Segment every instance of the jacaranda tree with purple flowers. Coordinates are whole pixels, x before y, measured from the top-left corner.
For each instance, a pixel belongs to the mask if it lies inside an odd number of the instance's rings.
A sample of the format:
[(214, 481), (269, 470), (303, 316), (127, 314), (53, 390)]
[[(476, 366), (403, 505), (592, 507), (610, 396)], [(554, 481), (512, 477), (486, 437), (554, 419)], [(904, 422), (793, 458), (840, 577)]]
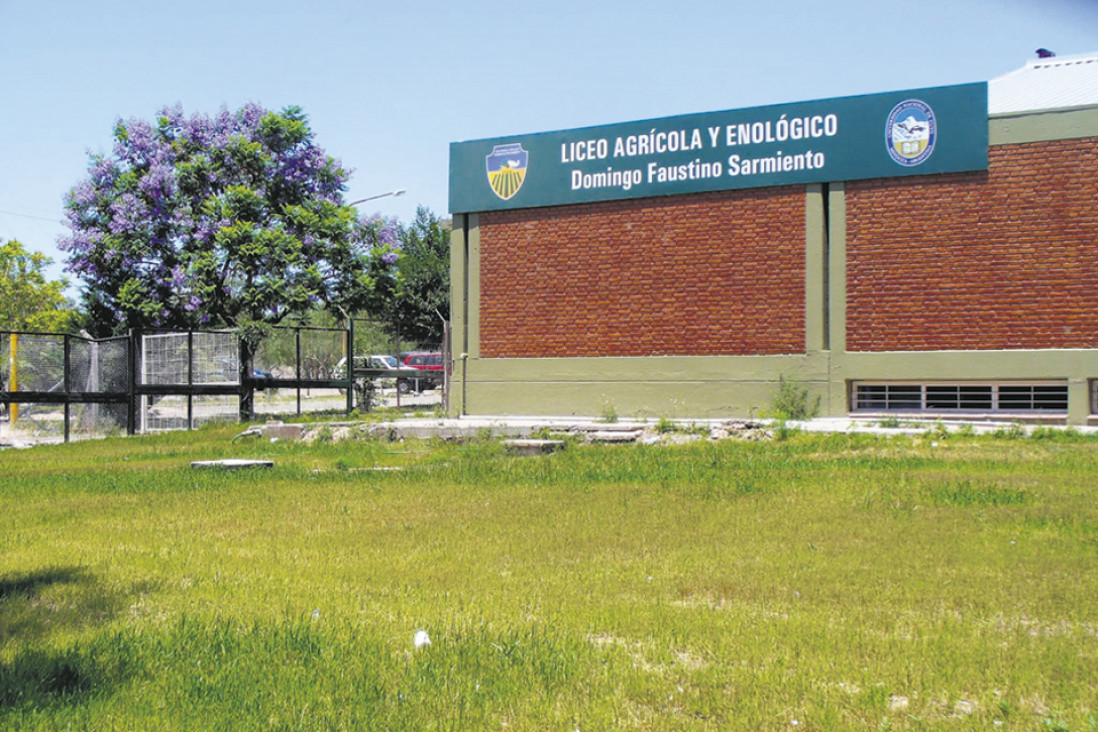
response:
[(71, 232), (59, 240), (69, 271), (83, 281), (82, 298), (91, 328), (100, 336), (131, 329), (178, 329), (205, 327), (259, 328), (320, 308), (340, 314), (381, 309), (391, 293), (398, 241), (395, 223), (377, 218), (359, 220), (354, 209), (343, 204), (343, 195), (350, 173), (316, 144), (304, 113), (295, 106), (276, 113), (250, 103), (233, 113), (223, 108), (216, 116), (186, 115), (179, 105), (161, 110), (154, 124), (136, 118), (115, 123), (113, 151), (91, 155), (87, 177), (72, 188), (66, 199), (67, 225)]

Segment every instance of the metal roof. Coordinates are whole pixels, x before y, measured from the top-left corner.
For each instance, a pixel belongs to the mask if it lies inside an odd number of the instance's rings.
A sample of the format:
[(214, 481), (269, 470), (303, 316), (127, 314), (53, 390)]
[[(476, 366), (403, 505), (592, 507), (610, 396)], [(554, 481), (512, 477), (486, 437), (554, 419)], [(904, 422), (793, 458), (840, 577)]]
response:
[(995, 114), (1092, 105), (1098, 105), (1098, 53), (1082, 55), (1044, 58), (1029, 61), (1025, 67), (991, 80), (988, 85), (989, 105), (989, 114)]

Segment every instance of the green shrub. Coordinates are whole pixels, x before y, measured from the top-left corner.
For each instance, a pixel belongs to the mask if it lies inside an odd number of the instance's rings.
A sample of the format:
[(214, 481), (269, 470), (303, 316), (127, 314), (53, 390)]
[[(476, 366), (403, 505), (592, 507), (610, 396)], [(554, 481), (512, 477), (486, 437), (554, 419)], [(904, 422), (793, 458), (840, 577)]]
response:
[(814, 418), (819, 414), (821, 398), (818, 394), (814, 401), (810, 399), (808, 386), (794, 379), (790, 379), (780, 376), (777, 390), (772, 398), (770, 414), (780, 422), (788, 420), (805, 420)]
[(1011, 423), (1010, 425), (996, 430), (991, 433), (993, 437), (1004, 439), (1018, 439), (1026, 437), (1026, 430), (1019, 423)]

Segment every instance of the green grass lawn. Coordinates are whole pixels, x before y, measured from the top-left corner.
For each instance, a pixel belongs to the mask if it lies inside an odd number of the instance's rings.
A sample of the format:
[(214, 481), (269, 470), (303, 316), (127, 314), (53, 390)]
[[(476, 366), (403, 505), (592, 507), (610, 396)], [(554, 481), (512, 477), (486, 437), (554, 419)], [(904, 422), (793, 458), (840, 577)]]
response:
[[(1046, 438), (795, 436), (780, 442), (611, 447), (572, 446), (557, 455), (516, 459), (490, 438), (463, 445), (361, 441), (309, 444), (230, 441), (239, 426), (0, 452), (0, 727), (14, 729), (419, 729), (596, 730), (629, 729), (1098, 729), (1098, 441), (1073, 435)], [(257, 456), (275, 460), (274, 470), (228, 472), (190, 469), (190, 460)], [(412, 634), (427, 630), (432, 645), (416, 651)]]

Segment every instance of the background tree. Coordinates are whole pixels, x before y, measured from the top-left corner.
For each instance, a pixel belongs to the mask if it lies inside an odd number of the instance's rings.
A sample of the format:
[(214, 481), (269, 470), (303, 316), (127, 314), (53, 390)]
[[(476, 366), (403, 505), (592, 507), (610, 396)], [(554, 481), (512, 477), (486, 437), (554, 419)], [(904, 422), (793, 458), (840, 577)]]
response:
[(443, 341), (443, 327), (439, 314), (449, 321), (450, 269), (450, 231), (438, 217), (424, 207), (418, 207), (415, 221), (402, 231), (400, 256), (396, 263), (397, 273), (396, 289), (390, 312), (390, 328), (398, 329), (402, 338), (416, 342), (422, 347), (438, 348)]
[(53, 261), (42, 253), (30, 252), (17, 240), (0, 241), (0, 328), (18, 331), (64, 332), (69, 330), (74, 322), (74, 313), (63, 293), (68, 284), (64, 279), (52, 281), (47, 279), (45, 270)]
[(66, 198), (66, 217), (70, 233), (59, 240), (69, 271), (85, 282), (82, 297), (96, 336), (121, 332), (128, 328), (167, 329), (238, 326), (253, 334), (292, 315), (322, 308), (345, 314), (366, 308), (375, 309), (387, 301), (393, 285), (396, 236), (379, 220), (358, 220), (354, 209), (343, 205), (343, 192), (350, 173), (318, 146), (301, 109), (292, 106), (276, 114), (251, 103), (232, 113), (223, 108), (214, 118), (199, 114), (186, 117), (179, 105), (161, 110), (154, 125), (138, 119), (116, 122), (112, 153), (90, 155), (88, 177), (75, 185)]

